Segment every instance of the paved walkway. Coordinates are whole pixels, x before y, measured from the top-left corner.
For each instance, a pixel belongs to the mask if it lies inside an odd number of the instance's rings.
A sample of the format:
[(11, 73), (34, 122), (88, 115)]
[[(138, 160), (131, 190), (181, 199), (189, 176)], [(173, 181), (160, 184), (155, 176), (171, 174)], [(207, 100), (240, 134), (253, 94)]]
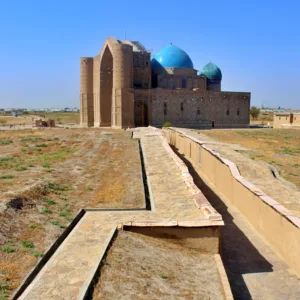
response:
[(180, 130), (191, 136), (196, 138), (201, 141), (205, 142), (209, 148), (217, 152), (237, 165), (242, 176), (255, 185), (269, 196), (284, 206), (293, 213), (294, 216), (300, 217), (300, 190), (289, 184), (275, 178), (269, 168), (264, 164), (254, 160), (239, 152), (235, 151), (237, 145), (226, 144), (224, 143), (219, 143), (204, 134), (200, 133), (198, 135), (197, 131), (189, 129), (184, 129), (180, 128)]
[(247, 300), (251, 299), (268, 300), (300, 300), (300, 280), (289, 267), (272, 249), (262, 238), (236, 208), (229, 203), (218, 197), (215, 192), (208, 187), (194, 170), (189, 162), (183, 157), (182, 157), (188, 166), (196, 184), (216, 210), (222, 215), (225, 225), (221, 230), (221, 255), (231, 287), (235, 299)]
[(91, 281), (110, 240), (118, 226), (124, 225), (143, 226), (157, 226), (161, 224), (165, 226), (181, 226), (200, 227), (204, 225), (218, 226), (223, 224), (221, 216), (213, 209), (204, 196), (196, 187), (184, 164), (173, 152), (159, 131), (149, 128), (144, 128), (137, 131), (133, 137), (140, 137), (145, 161), (147, 177), (151, 186), (152, 204), (153, 211), (129, 211), (107, 212), (91, 211), (87, 212), (71, 233), (48, 262), (28, 288), (24, 292), (19, 299), (79, 299), (83, 297), (88, 285)]

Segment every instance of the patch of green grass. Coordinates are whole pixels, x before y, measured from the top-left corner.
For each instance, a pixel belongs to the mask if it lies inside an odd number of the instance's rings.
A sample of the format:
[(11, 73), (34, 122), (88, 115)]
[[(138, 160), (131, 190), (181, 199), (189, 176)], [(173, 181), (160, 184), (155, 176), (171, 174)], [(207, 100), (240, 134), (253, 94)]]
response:
[(14, 249), (9, 245), (3, 245), (0, 249), (2, 252), (6, 253), (10, 253), (14, 252)]
[(33, 250), (32, 253), (34, 256), (38, 258), (38, 257), (42, 257), (43, 255), (43, 254), (41, 251), (37, 250)]
[(52, 168), (47, 168), (46, 167), (45, 172), (48, 172), (50, 173), (54, 170)]
[(54, 137), (53, 140), (59, 140), (59, 138), (58, 137)]
[(50, 138), (48, 138), (47, 141), (52, 141), (52, 139)]
[(88, 187), (88, 190), (91, 191), (94, 189), (92, 187)]
[(168, 277), (163, 274), (158, 275), (163, 279), (167, 279)]
[(22, 171), (27, 170), (27, 167), (21, 165), (17, 165), (15, 168), (16, 171)]
[(300, 167), (300, 164), (298, 163), (297, 163), (292, 166), (294, 167)]
[(33, 164), (29, 164), (28, 167), (34, 167), (34, 165)]
[(39, 148), (47, 147), (48, 145), (44, 143), (40, 144), (36, 144), (35, 146)]
[(22, 246), (23, 246), (27, 248), (34, 248), (34, 243), (30, 241), (23, 241), (21, 242)]
[(0, 140), (0, 144), (3, 145), (8, 145), (14, 142), (11, 140)]
[(42, 214), (52, 214), (52, 212), (49, 208), (45, 207), (46, 208), (42, 208), (40, 212)]
[(32, 223), (30, 223), (29, 226), (29, 228), (34, 229), (43, 229), (43, 227), (39, 225)]
[(27, 152), (28, 150), (28, 148), (22, 148), (21, 151), (23, 152)]
[(10, 175), (6, 175), (0, 176), (0, 179), (13, 179), (14, 177), (15, 176), (8, 174)]

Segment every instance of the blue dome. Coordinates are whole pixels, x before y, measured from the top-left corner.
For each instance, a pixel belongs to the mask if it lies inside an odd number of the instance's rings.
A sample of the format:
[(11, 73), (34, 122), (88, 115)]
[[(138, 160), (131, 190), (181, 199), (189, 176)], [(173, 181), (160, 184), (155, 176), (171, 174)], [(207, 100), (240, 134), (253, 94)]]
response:
[(171, 44), (170, 44), (158, 51), (156, 54), (152, 59), (151, 62), (151, 67), (154, 68), (192, 68), (193, 70), (193, 65), (192, 61), (187, 53), (183, 50)]
[(199, 72), (199, 75), (203, 75), (207, 77), (210, 80), (222, 80), (222, 73), (218, 66), (217, 66), (211, 62), (207, 64), (206, 64), (203, 69)]

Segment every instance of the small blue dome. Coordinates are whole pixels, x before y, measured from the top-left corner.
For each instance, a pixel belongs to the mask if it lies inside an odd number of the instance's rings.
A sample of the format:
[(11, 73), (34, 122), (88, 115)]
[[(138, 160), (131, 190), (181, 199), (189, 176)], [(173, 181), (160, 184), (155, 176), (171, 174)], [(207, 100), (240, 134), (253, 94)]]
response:
[(203, 68), (199, 73), (199, 75), (203, 75), (207, 77), (210, 80), (222, 80), (222, 73), (218, 66), (217, 67), (214, 63), (210, 62), (211, 63), (206, 64)]
[(183, 50), (177, 47), (172, 44), (170, 44), (158, 51), (156, 54), (152, 59), (151, 62), (151, 67), (154, 68), (192, 68), (193, 70), (193, 65), (192, 61), (187, 53)]

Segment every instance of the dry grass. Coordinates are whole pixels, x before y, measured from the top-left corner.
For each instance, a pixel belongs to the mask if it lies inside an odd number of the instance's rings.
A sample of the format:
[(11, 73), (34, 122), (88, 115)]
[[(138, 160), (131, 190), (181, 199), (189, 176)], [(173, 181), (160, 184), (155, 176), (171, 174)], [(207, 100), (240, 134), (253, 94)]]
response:
[(53, 119), (55, 120), (57, 124), (79, 124), (80, 122), (80, 113), (78, 112), (53, 112), (51, 113), (45, 113), (46, 120), (47, 119)]
[(0, 141), (9, 140), (13, 142), (0, 144), (0, 282), (0, 286), (5, 286), (0, 292), (0, 299), (6, 299), (20, 283), (44, 252), (62, 232), (80, 209), (86, 207), (144, 207), (144, 199), (141, 192), (143, 185), (140, 174), (140, 160), (136, 141), (130, 140), (130, 132), (118, 131), (112, 131), (110, 135), (102, 134), (102, 130), (86, 129), (48, 129), (38, 130), (0, 131)]
[(278, 170), (281, 176), (299, 186), (300, 186), (300, 130), (296, 129), (261, 129), (259, 130), (223, 130), (199, 131), (206, 135), (222, 142), (240, 144), (255, 150), (256, 151), (246, 151), (245, 153), (255, 160), (260, 160), (275, 166)]
[(198, 251), (187, 248), (177, 244), (173, 244), (166, 239), (154, 238), (135, 233), (120, 231), (103, 264), (99, 281), (94, 290), (93, 299), (185, 299), (224, 299), (221, 283), (213, 255), (203, 254)]

